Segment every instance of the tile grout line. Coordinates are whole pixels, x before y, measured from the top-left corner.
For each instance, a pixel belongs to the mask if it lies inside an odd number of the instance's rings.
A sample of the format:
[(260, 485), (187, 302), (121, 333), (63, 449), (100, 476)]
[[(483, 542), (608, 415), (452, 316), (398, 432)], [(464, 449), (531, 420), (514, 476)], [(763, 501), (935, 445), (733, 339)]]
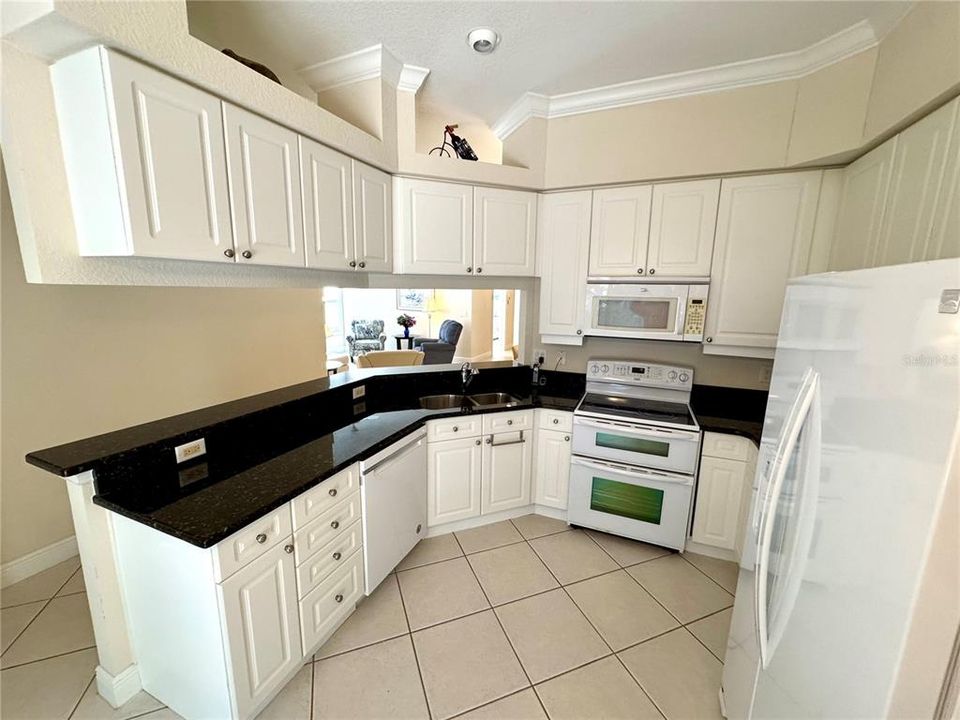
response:
[(79, 706), (87, 692), (96, 679), (95, 671), (89, 682), (87, 683), (67, 717), (70, 720), (75, 714)]
[(422, 671), (410, 623), (406, 608), (399, 576), (397, 576), (396, 580), (401, 603), (408, 631), (406, 635), (409, 639), (416, 663), (425, 705), (427, 709), (428, 719), (432, 720), (433, 714), (427, 694)]
[(711, 576), (695, 564), (683, 556), (683, 553), (678, 553), (683, 560), (728, 594), (735, 597), (735, 593), (730, 593), (730, 591)]
[(47, 657), (39, 658), (16, 664), (8, 667), (2, 668), (3, 672), (17, 668), (19, 668), (38, 663), (52, 659), (64, 657), (96, 648), (96, 645), (93, 645), (75, 649), (52, 655)]
[(311, 656), (310, 671), (310, 690), (309, 717), (310, 720), (314, 720), (315, 709), (315, 701), (316, 681), (315, 677), (316, 673), (316, 663), (315, 659), (316, 652)]
[[(70, 581), (76, 574), (82, 570), (82, 565), (68, 576), (66, 580), (62, 583), (52, 595), (44, 601), (44, 605), (39, 611), (13, 639), (4, 651), (0, 655), (1, 657), (11, 650), (16, 643), (23, 635), (38, 619), (57, 596), (57, 595)], [(27, 663), (22, 663), (19, 665), (15, 665), (10, 667), (18, 667)], [(40, 658), (44, 660), (49, 658)], [(87, 594), (85, 590), (83, 594)], [(49, 657), (56, 657), (56, 655)]]

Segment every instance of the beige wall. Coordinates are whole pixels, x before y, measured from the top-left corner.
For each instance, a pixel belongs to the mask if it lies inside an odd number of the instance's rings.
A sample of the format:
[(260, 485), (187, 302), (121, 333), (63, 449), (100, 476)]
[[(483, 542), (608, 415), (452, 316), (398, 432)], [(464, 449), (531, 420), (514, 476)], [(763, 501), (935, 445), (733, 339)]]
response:
[(470, 357), (481, 359), (489, 358), (492, 352), (493, 336), (493, 326), (492, 322), (493, 308), (493, 291), (488, 289), (473, 290), (471, 302)]
[(318, 104), (325, 109), (375, 137), (382, 138), (383, 122), (383, 93), (393, 89), (385, 89), (380, 78), (373, 78), (363, 81), (340, 86), (316, 94)]
[(0, 288), (2, 364), (0, 410), (0, 546), (0, 562), (8, 562), (73, 534), (64, 481), (23, 462), (26, 452), (310, 379), (324, 374), (324, 345), (321, 294), (319, 289), (145, 288), (33, 285), (25, 283), (5, 175), (0, 167), (0, 242), (2, 246)]
[(503, 144), (483, 121), (467, 117), (462, 117), (462, 113), (447, 112), (418, 101), (416, 111), (416, 152), (426, 154), (433, 148), (441, 144), (444, 136), (444, 127), (448, 124), (459, 124), (456, 134), (467, 139), (480, 161), (498, 164), (502, 162)]

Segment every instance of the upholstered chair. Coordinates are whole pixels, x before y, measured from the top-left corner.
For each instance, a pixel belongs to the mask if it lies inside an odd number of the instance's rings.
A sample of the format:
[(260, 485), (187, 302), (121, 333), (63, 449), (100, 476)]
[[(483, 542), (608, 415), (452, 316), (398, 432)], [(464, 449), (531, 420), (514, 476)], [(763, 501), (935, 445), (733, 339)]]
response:
[(415, 338), (414, 343), (414, 348), (420, 350), (425, 354), (423, 364), (440, 364), (453, 362), (455, 351), (463, 329), (462, 324), (454, 320), (447, 319), (441, 324), (438, 338)]
[(384, 320), (352, 320), (351, 324), (352, 334), (346, 337), (351, 358), (357, 358), (367, 352), (384, 350), (387, 336), (383, 333), (384, 327)]

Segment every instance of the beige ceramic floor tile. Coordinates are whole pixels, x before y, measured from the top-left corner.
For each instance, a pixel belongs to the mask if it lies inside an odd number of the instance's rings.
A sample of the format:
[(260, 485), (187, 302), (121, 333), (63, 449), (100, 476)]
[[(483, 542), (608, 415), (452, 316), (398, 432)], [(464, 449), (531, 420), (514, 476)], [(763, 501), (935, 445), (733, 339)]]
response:
[(313, 669), (309, 665), (302, 668), (298, 674), (291, 680), (257, 717), (257, 720), (311, 720), (312, 685), (313, 681), (312, 677)]
[(570, 526), (565, 521), (536, 514), (530, 514), (511, 520), (522, 535), (527, 539), (531, 539), (570, 530)]
[(618, 569), (618, 565), (582, 531), (577, 530), (530, 540), (530, 544), (548, 567), (562, 584), (566, 584)]
[(428, 714), (412, 645), (409, 635), (398, 638), (323, 660), (318, 660), (314, 665), (314, 719), (319, 720), (353, 718), (357, 719), (404, 718), (427, 718)]
[(520, 692), (489, 704), (460, 716), (456, 720), (548, 720), (534, 690), (529, 688)]
[(695, 718), (702, 719), (721, 718), (718, 696), (723, 665), (685, 630), (681, 628), (631, 648), (619, 654), (630, 672), (661, 710), (667, 718)]
[(462, 531), (455, 532), (456, 536), (464, 552), (469, 554), (522, 541), (523, 538), (511, 522), (507, 520)]
[(625, 567), (666, 555), (671, 554), (671, 550), (658, 546), (596, 531), (588, 530), (587, 532), (616, 562)]
[(363, 601), (356, 610), (321, 648), (316, 654), (317, 659), (354, 649), (405, 634), (409, 632), (396, 576), (391, 574), (381, 584), (370, 597)]
[(0, 610), (0, 647), (0, 652), (5, 651), (16, 638), (39, 613), (45, 604), (45, 600), (33, 603), (16, 606)]
[(471, 555), (468, 559), (491, 603), (497, 605), (558, 587), (557, 581), (526, 543), (519, 543)]
[(137, 717), (164, 707), (162, 703), (147, 693), (142, 691), (137, 694), (120, 708), (114, 709), (98, 694), (95, 682), (91, 682), (70, 720), (126, 720)]
[(79, 556), (77, 556), (24, 580), (4, 588), (0, 592), (0, 604), (5, 608), (11, 606), (52, 598), (63, 585), (80, 566)]
[(678, 555), (674, 554), (629, 567), (627, 571), (669, 611), (685, 624), (732, 605), (734, 598)]
[(678, 626), (677, 621), (625, 572), (621, 570), (567, 586), (566, 590), (611, 647), (615, 650), (619, 650), (665, 632)]
[(662, 720), (659, 712), (616, 658), (611, 656), (548, 681), (535, 688), (552, 720), (632, 720), (639, 719)]
[(490, 607), (466, 559), (462, 557), (401, 572), (397, 574), (410, 627), (414, 630), (463, 616)]
[(731, 594), (736, 594), (739, 566), (734, 562), (721, 560), (698, 554), (686, 552), (683, 557), (727, 590)]
[(562, 589), (553, 591), (498, 607), (496, 611), (508, 636), (532, 682), (537, 683), (608, 654), (610, 650), (573, 602)]
[(164, 708), (139, 717), (137, 720), (183, 720), (183, 718), (165, 706)]
[(81, 569), (78, 569), (74, 574), (60, 590), (57, 594), (57, 596), (61, 596), (70, 594), (74, 594), (87, 591), (86, 590), (83, 574)]
[(459, 557), (463, 554), (453, 532), (443, 535), (422, 539), (418, 543), (397, 566), (397, 571), (409, 569), (423, 565)]
[(0, 715), (11, 720), (45, 720), (66, 719), (74, 709), (94, 675), (97, 659), (96, 649), (90, 649), (2, 671), (0, 675)]
[(722, 662), (724, 660), (726, 647), (732, 615), (731, 607), (690, 624), (687, 628), (692, 633)]
[(492, 610), (414, 633), (413, 637), (427, 695), (434, 720), (444, 719), (510, 694), (528, 686), (528, 681)]
[(93, 647), (95, 643), (86, 593), (54, 598), (3, 655), (0, 662), (4, 668), (85, 648)]

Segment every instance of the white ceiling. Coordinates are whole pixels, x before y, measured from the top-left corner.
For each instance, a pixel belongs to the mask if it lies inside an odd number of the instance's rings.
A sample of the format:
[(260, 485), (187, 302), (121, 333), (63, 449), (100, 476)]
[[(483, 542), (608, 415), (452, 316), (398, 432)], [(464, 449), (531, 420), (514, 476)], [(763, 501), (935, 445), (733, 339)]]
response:
[[(796, 2), (647, 2), (382, 2), (204, 1), (187, 3), (192, 31), (203, 39), (232, 44), (242, 53), (254, 53), (261, 61), (298, 69), (382, 43), (402, 62), (432, 70), (421, 91), (421, 100), (433, 106), (493, 123), (527, 91), (553, 95), (800, 50), (866, 19), (880, 38), (887, 32), (908, 10), (910, 2), (834, 1)], [(502, 36), (501, 46), (490, 56), (479, 56), (466, 45), (466, 32), (479, 25), (493, 26)]]

